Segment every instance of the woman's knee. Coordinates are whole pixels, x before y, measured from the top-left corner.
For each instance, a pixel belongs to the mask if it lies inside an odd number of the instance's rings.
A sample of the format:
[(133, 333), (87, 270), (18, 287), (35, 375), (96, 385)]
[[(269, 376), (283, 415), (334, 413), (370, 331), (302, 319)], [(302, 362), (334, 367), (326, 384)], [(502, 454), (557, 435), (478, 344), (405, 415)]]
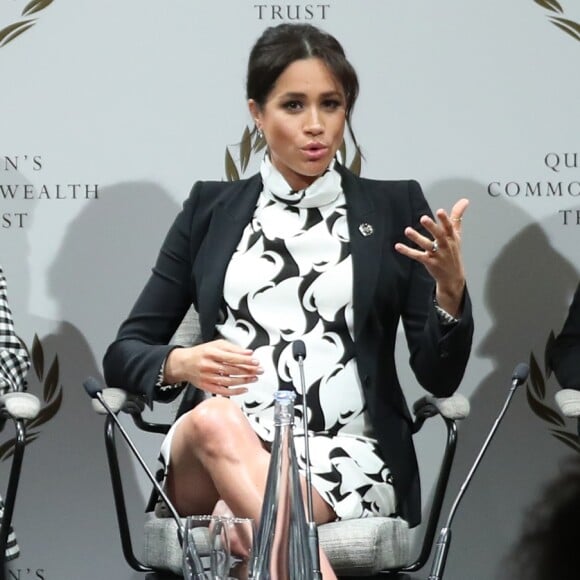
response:
[(183, 427), (186, 431), (185, 436), (195, 448), (197, 452), (212, 455), (225, 455), (240, 444), (244, 444), (252, 439), (257, 439), (252, 430), (247, 420), (237, 405), (227, 398), (213, 397), (202, 402), (189, 412), (183, 423)]

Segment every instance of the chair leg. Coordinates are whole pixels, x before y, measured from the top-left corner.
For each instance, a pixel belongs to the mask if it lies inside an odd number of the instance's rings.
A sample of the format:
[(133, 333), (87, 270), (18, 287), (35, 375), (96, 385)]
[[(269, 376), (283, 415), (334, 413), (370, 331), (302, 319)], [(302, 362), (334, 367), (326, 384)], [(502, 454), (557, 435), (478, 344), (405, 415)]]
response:
[(16, 435), (16, 439), (6, 495), (4, 503), (4, 510), (0, 526), (0, 570), (4, 572), (5, 566), (5, 554), (11, 524), (22, 465), (25, 446), (25, 428), (22, 420), (15, 420)]
[(133, 550), (122, 482), (121, 472), (117, 454), (114, 433), (115, 425), (113, 420), (108, 416), (105, 425), (105, 438), (106, 448), (112, 484), (118, 523), (124, 557), (131, 568), (139, 572), (150, 572), (153, 570), (139, 561), (135, 555)]

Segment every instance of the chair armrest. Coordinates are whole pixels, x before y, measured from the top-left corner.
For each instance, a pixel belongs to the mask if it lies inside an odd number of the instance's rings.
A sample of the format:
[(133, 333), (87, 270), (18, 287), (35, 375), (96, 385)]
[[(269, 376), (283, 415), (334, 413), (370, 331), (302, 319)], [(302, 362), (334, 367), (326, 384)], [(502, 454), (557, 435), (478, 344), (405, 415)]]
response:
[(37, 417), (41, 407), (40, 400), (34, 395), (30, 393), (18, 391), (13, 391), (2, 394), (0, 397), (0, 408), (4, 409), (13, 419), (31, 420)]
[[(105, 401), (114, 413), (123, 412), (130, 414), (139, 414), (145, 409), (145, 403), (141, 397), (133, 395), (122, 389), (113, 387), (103, 388), (102, 395)], [(93, 397), (92, 402), (93, 411), (106, 416), (107, 412), (99, 400)]]
[(443, 398), (439, 398), (432, 396), (425, 396), (416, 401), (413, 406), (413, 411), (417, 418), (423, 418), (423, 420), (438, 414), (447, 419), (454, 420), (460, 420), (466, 418), (470, 412), (470, 404), (468, 399), (464, 396), (460, 394), (455, 394), (450, 397)]
[[(146, 404), (142, 397), (129, 393), (123, 389), (114, 387), (107, 387), (102, 390), (102, 397), (116, 415), (120, 412), (130, 414), (136, 426), (143, 431), (156, 433), (165, 434), (169, 431), (171, 425), (158, 423), (153, 423), (145, 421), (142, 415)], [(102, 415), (107, 415), (107, 411), (98, 399), (94, 398), (90, 401), (94, 411)]]
[(563, 389), (557, 392), (555, 396), (555, 399), (563, 415), (573, 418), (580, 417), (580, 390), (568, 388), (569, 389)]

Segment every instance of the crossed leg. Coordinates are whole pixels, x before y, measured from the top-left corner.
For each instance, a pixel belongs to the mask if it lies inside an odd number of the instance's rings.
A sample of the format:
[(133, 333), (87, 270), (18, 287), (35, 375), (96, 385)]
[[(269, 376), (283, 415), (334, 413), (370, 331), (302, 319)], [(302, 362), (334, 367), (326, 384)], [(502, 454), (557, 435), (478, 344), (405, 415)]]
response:
[[(223, 500), (236, 516), (259, 520), (266, 483), (270, 457), (244, 415), (235, 403), (226, 398), (213, 397), (202, 402), (188, 413), (177, 426), (171, 444), (171, 457), (167, 480), (167, 491), (177, 510), (181, 515), (211, 513), (219, 500)], [(313, 510), (316, 523), (321, 524), (335, 519), (335, 513), (317, 492), (313, 489)], [(324, 580), (334, 580), (336, 577), (325, 555), (321, 550), (321, 567)], [(303, 492), (306, 483), (302, 480)]]

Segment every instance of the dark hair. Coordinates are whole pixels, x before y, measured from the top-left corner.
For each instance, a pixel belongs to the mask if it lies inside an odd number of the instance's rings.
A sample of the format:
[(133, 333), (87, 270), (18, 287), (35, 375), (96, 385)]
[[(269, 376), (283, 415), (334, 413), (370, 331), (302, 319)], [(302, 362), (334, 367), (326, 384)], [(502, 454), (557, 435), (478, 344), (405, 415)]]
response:
[(290, 64), (297, 60), (312, 58), (320, 58), (340, 83), (344, 91), (346, 100), (346, 117), (348, 129), (355, 146), (359, 148), (351, 126), (351, 115), (358, 95), (359, 85), (356, 72), (346, 57), (343, 47), (333, 36), (309, 24), (281, 24), (266, 29), (254, 45), (249, 56), (246, 89), (247, 98), (255, 101), (259, 107), (263, 107), (278, 78)]
[(575, 455), (565, 466), (562, 474), (548, 485), (540, 497), (527, 514), (524, 524), (524, 529), (519, 541), (513, 550), (508, 561), (509, 577), (524, 580), (576, 580), (580, 569), (580, 556), (578, 548), (580, 540), (580, 456)]

